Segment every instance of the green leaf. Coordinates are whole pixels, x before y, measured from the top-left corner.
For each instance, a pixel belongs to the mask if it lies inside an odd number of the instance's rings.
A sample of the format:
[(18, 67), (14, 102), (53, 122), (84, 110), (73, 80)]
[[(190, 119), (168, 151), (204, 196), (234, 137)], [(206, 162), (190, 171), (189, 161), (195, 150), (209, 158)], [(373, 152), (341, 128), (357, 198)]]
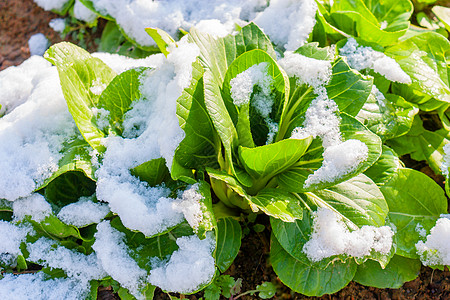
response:
[(383, 226), (389, 210), (388, 206), (384, 197), (378, 186), (368, 177), (363, 174), (359, 175), (332, 187), (306, 193), (308, 199), (320, 207), (330, 208), (341, 216), (347, 221), (351, 222), (359, 227), (364, 225)]
[[(263, 145), (266, 143), (268, 134), (270, 132), (266, 119), (253, 107), (254, 97), (254, 92), (249, 102), (245, 103), (238, 107), (234, 103), (231, 93), (231, 80), (244, 71), (253, 66), (262, 63), (267, 63), (267, 73), (272, 79), (270, 98), (273, 102), (270, 112), (267, 117), (273, 122), (278, 123), (281, 111), (284, 106), (289, 94), (289, 80), (287, 75), (284, 71), (269, 54), (259, 49), (255, 49), (244, 53), (235, 59), (230, 65), (225, 75), (222, 91), (222, 96), (225, 104), (238, 132), (239, 144), (248, 147), (254, 147), (254, 144)], [(258, 87), (254, 87), (254, 91), (258, 91)]]
[(410, 130), (415, 116), (419, 110), (412, 104), (406, 101), (400, 96), (392, 94), (386, 94), (386, 99), (381, 105), (375, 96), (371, 95), (357, 116), (358, 120), (383, 139), (391, 139), (405, 134)]
[[(331, 261), (325, 266), (312, 263), (305, 256), (300, 260), (295, 258), (285, 251), (273, 234), (271, 240), (271, 246), (270, 259), (275, 272), (282, 282), (294, 291), (301, 293), (308, 296), (321, 296), (325, 294), (331, 294), (337, 292), (348, 284), (352, 279), (356, 271), (356, 263), (350, 260), (344, 263), (338, 260)], [(301, 245), (296, 246), (301, 247)]]
[(339, 111), (344, 112), (352, 116), (356, 116), (366, 101), (370, 94), (372, 87), (372, 79), (361, 74), (350, 67), (343, 58), (339, 58), (332, 64), (332, 75), (330, 81), (326, 86), (328, 97), (338, 105)]
[(56, 178), (67, 172), (74, 171), (79, 171), (92, 180), (95, 180), (95, 168), (92, 164), (91, 159), (92, 159), (90, 153), (92, 150), (91, 146), (80, 136), (72, 141), (63, 143), (63, 147), (61, 151), (63, 156), (58, 163), (59, 168), (36, 189), (36, 191), (41, 189), (45, 187), (52, 181)]
[(153, 39), (159, 48), (162, 53), (167, 57), (169, 53), (169, 47), (173, 47), (176, 46), (174, 40), (168, 33), (161, 29), (157, 28), (146, 28), (145, 30)]
[(215, 281), (215, 282), (222, 290), (222, 295), (227, 298), (229, 298), (233, 295), (236, 295), (236, 290), (240, 289), (240, 279), (236, 280), (232, 277), (228, 275), (222, 275), (218, 277), (217, 277)]
[(204, 295), (205, 299), (214, 300), (218, 300), (220, 299), (221, 291), (221, 287), (219, 286), (214, 282), (211, 283), (211, 284), (206, 287), (204, 291)]
[(166, 163), (164, 158), (157, 158), (159, 159), (154, 159), (144, 163), (135, 167), (130, 171), (132, 175), (138, 177), (141, 181), (145, 181), (151, 186), (155, 186), (161, 184), (169, 175), (169, 171), (167, 167), (166, 168)]
[(88, 242), (92, 242), (92, 237), (86, 237), (81, 235), (80, 231), (76, 226), (68, 225), (59, 220), (56, 216), (52, 214), (46, 217), (43, 221), (39, 222), (34, 221), (27, 218), (32, 225), (38, 236), (45, 236), (57, 240), (62, 240), (67, 238), (72, 237)]
[(237, 179), (223, 171), (219, 171), (211, 168), (206, 168), (211, 181), (211, 186), (215, 194), (222, 202), (229, 207), (238, 207), (244, 210), (248, 210), (250, 202), (249, 203), (250, 197), (245, 190), (243, 186), (239, 183)]
[[(386, 46), (396, 43), (399, 38), (405, 33), (410, 23), (404, 18), (408, 15), (406, 11), (404, 15), (399, 17), (394, 21), (390, 19), (388, 14), (381, 15), (378, 13), (376, 8), (372, 8), (381, 19), (379, 19), (370, 11), (362, 0), (351, 1), (347, 0), (339, 0), (334, 2), (329, 14), (325, 14), (325, 17), (328, 23), (333, 26), (354, 37), (359, 37), (366, 41), (376, 43), (382, 46)], [(387, 21), (387, 28), (382, 30), (380, 22)], [(388, 3), (388, 7), (384, 8), (380, 7), (379, 11), (386, 9), (393, 9), (391, 3)], [(411, 6), (409, 9), (409, 14), (413, 13)], [(391, 20), (395, 24), (389, 24)]]
[[(361, 74), (349, 67), (343, 58), (339, 57), (332, 64), (332, 74), (329, 83), (325, 86), (328, 97), (336, 103), (340, 111), (353, 116), (357, 115), (370, 95), (372, 87), (372, 79)], [(300, 84), (296, 79), (292, 78), (290, 80), (291, 85), (289, 99), (284, 109), (281, 119), (277, 136), (277, 140), (290, 137), (293, 130), (297, 127), (302, 126), (305, 120), (305, 114), (310, 104), (316, 97), (312, 88), (304, 84)], [(311, 54), (313, 58), (319, 57), (324, 58), (324, 54), (313, 54), (316, 53), (321, 53), (317, 50)], [(296, 52), (308, 54), (306, 49), (298, 51), (303, 48), (299, 48)]]
[(98, 100), (97, 107), (107, 110), (109, 112), (108, 119), (110, 125), (113, 131), (115, 131), (119, 134), (121, 134), (123, 130), (122, 123), (123, 122), (125, 113), (131, 109), (133, 102), (141, 98), (141, 93), (139, 89), (140, 85), (140, 76), (150, 69), (148, 68), (140, 68), (128, 70), (116, 76), (102, 92)]
[(302, 208), (300, 200), (292, 194), (281, 189), (264, 189), (255, 196), (251, 196), (250, 200), (255, 206), (266, 214), (275, 218), (281, 219), (285, 222), (293, 222), (297, 219), (301, 219), (303, 216)]
[[(267, 52), (274, 59), (276, 56), (270, 41), (264, 33), (255, 24), (251, 23), (241, 29), (238, 34), (216, 39), (208, 34), (199, 32), (192, 27), (189, 36), (190, 41), (194, 42), (200, 49), (200, 59), (205, 71), (203, 78), (204, 84), (204, 88), (205, 106), (211, 119), (215, 129), (225, 149), (225, 162), (228, 166), (234, 175), (238, 175), (234, 168), (233, 161), (233, 153), (238, 145), (238, 137), (236, 129), (230, 116), (221, 94), (221, 89), (224, 82), (225, 74), (230, 64), (241, 54), (254, 49), (260, 49)], [(239, 178), (240, 181), (246, 181)]]
[(259, 297), (262, 299), (267, 299), (271, 298), (275, 295), (277, 291), (277, 286), (270, 282), (264, 282), (260, 285), (257, 285), (255, 289), (259, 291)]
[(401, 288), (404, 283), (415, 279), (419, 274), (421, 267), (421, 262), (416, 259), (412, 259), (404, 257), (395, 254), (385, 269), (382, 269), (379, 263), (372, 260), (368, 260), (364, 263), (358, 266), (357, 271), (353, 280), (363, 285), (368, 286), (385, 289), (386, 288), (396, 289)]
[(393, 150), (388, 147), (383, 145), (383, 150), (382, 154), (378, 160), (368, 169), (363, 173), (367, 176), (373, 180), (379, 186), (384, 184), (390, 180), (397, 172), (402, 165), (398, 156)]
[(115, 53), (126, 56), (134, 58), (143, 58), (148, 56), (156, 52), (154, 48), (149, 51), (146, 51), (139, 48), (132, 44), (122, 33), (114, 21), (108, 21), (103, 29), (98, 51), (101, 52)]
[(406, 74), (410, 76), (412, 83), (410, 87), (425, 94), (434, 98), (439, 102), (450, 103), (450, 96), (449, 77), (447, 64), (450, 60), (450, 42), (441, 35), (433, 32), (429, 32), (414, 36), (406, 40), (386, 49), (385, 54), (395, 59)]
[(301, 158), (311, 143), (312, 139), (309, 137), (302, 140), (298, 139), (290, 139), (284, 140), (271, 144), (254, 148), (250, 148), (239, 146), (239, 158), (245, 169), (253, 178), (263, 180), (268, 177), (272, 177), (284, 171), (290, 167)]
[(112, 20), (114, 19), (110, 16), (106, 14), (102, 14), (98, 11), (96, 10), (92, 0), (80, 0), (80, 2), (90, 10), (93, 12), (94, 12), (99, 15), (103, 18), (108, 20)]
[(149, 262), (150, 258), (157, 258), (161, 260), (168, 259), (166, 258), (179, 248), (176, 243), (176, 239), (183, 236), (188, 236), (193, 234), (192, 228), (186, 223), (182, 223), (168, 232), (164, 234), (148, 238), (142, 233), (129, 230), (123, 225), (118, 217), (115, 217), (111, 222), (111, 226), (123, 233), (125, 233), (125, 244), (131, 249), (130, 254), (132, 257), (140, 267), (148, 271), (150, 270)]
[(426, 175), (418, 171), (404, 168), (398, 170), (396, 175), (387, 183), (380, 187), (389, 207), (389, 219), (396, 227), (397, 249), (396, 254), (411, 258), (417, 258), (415, 244), (422, 238), (417, 229), (418, 224), (428, 232), (435, 224), (440, 215), (447, 213), (447, 200), (441, 187)]
[(369, 151), (367, 160), (358, 165), (354, 170), (330, 182), (323, 182), (311, 185), (307, 188), (304, 188), (304, 183), (310, 174), (312, 174), (321, 166), (323, 149), (320, 140), (316, 139), (311, 145), (303, 157), (293, 167), (277, 176), (279, 185), (284, 189), (291, 192), (303, 192), (306, 190), (319, 190), (342, 182), (351, 178), (367, 169), (378, 160), (382, 152), (381, 141), (379, 137), (370, 131), (358, 121), (349, 115), (342, 113), (341, 118), (340, 130), (343, 140), (355, 139), (365, 143)]
[(409, 27), (409, 20), (413, 12), (414, 8), (412, 2), (409, 0), (386, 0), (382, 1), (378, 0), (364, 0), (364, 2), (367, 7), (380, 23), (386, 22), (386, 26), (384, 30), (391, 32), (404, 30)]
[[(207, 112), (205, 105), (204, 87), (202, 78), (203, 74), (203, 69), (199, 62), (197, 61), (192, 64), (193, 69), (192, 78), (190, 86), (183, 90), (182, 94), (177, 100), (177, 114), (180, 126), (185, 131), (185, 137), (179, 145), (175, 153), (174, 159), (181, 167), (189, 169), (201, 169), (204, 167), (218, 167), (217, 154), (219, 146), (217, 135), (214, 130), (213, 124)], [(172, 178), (178, 178), (177, 174), (174, 174), (174, 169), (172, 166)]]
[(101, 152), (105, 149), (100, 140), (105, 136), (93, 122), (95, 115), (93, 109), (97, 108), (100, 95), (95, 90), (96, 87), (108, 85), (116, 75), (114, 71), (99, 59), (93, 57), (86, 51), (72, 44), (66, 42), (62, 42), (49, 48), (44, 57), (57, 67), (64, 96), (66, 100), (69, 110), (85, 140), (95, 149)]
[(450, 8), (436, 5), (432, 9), (432, 11), (437, 17), (444, 25), (448, 32), (449, 31), (450, 33)]
[(215, 254), (216, 264), (220, 271), (224, 272), (230, 267), (237, 255), (241, 245), (242, 231), (239, 222), (234, 219), (230, 217), (226, 217), (218, 220), (217, 225), (217, 246)]
[(45, 197), (47, 201), (51, 204), (53, 209), (55, 213), (58, 213), (61, 208), (67, 205), (78, 201), (80, 197), (84, 197), (91, 196), (95, 191), (96, 187), (95, 183), (81, 172), (75, 171), (70, 171), (61, 175), (50, 182), (45, 189)]
[(202, 215), (202, 219), (199, 223), (197, 228), (193, 228), (195, 232), (200, 239), (206, 238), (206, 233), (213, 230), (217, 227), (216, 218), (215, 220), (212, 204), (211, 189), (209, 184), (204, 181), (199, 181), (197, 190), (199, 194), (203, 197), (199, 202)]

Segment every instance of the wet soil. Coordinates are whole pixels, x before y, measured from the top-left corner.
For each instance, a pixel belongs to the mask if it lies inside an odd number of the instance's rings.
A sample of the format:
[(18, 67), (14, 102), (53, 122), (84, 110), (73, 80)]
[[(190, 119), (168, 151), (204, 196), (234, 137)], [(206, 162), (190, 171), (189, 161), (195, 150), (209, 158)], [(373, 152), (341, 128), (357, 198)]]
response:
[[(267, 228), (262, 233), (250, 232), (242, 241), (242, 247), (235, 261), (226, 273), (236, 278), (243, 278), (241, 292), (253, 290), (264, 281), (271, 281), (279, 287), (274, 299), (322, 299), (326, 300), (343, 299), (347, 300), (362, 299), (374, 300), (389, 299), (450, 299), (450, 271), (433, 270), (423, 266), (418, 278), (405, 284), (401, 289), (381, 289), (370, 287), (366, 287), (354, 282), (335, 294), (318, 297), (309, 297), (293, 292), (280, 282), (270, 265), (269, 257), (270, 243), (270, 233)], [(0, 0), (0, 70), (19, 64), (29, 57), (28, 39), (35, 33), (42, 33), (49, 39), (52, 44), (64, 40), (75, 41), (67, 37), (63, 38), (47, 25), (51, 19), (61, 17), (53, 13), (44, 11), (31, 0)], [(408, 157), (404, 157), (403, 160), (406, 166), (422, 171), (443, 186), (443, 177), (433, 173), (426, 163), (413, 161)], [(111, 287), (99, 288), (98, 298), (105, 300), (119, 299), (117, 295), (113, 293)], [(154, 299), (170, 299), (167, 295), (157, 289)], [(194, 300), (199, 299), (203, 294), (199, 293), (184, 298)], [(244, 300), (257, 299), (257, 296), (246, 295), (240, 298)], [(263, 215), (258, 223), (268, 224)], [(91, 51), (95, 51), (95, 43), (91, 43), (89, 47)], [(90, 36), (93, 42), (99, 33)], [(443, 0), (446, 4), (450, 3), (450, 0)]]

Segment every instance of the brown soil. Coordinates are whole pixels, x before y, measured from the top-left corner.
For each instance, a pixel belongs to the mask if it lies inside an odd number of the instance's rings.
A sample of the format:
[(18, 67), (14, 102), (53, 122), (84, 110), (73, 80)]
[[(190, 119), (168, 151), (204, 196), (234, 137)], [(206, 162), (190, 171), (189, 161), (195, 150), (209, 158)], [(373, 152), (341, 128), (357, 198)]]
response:
[[(392, 299), (450, 299), (450, 271), (433, 270), (429, 268), (423, 267), (418, 278), (405, 284), (401, 289), (379, 289), (371, 287), (366, 287), (354, 282), (335, 294), (321, 297), (307, 297), (291, 291), (279, 281), (269, 263), (269, 248), (270, 232), (266, 230), (262, 233), (250, 232), (242, 241), (242, 247), (234, 263), (226, 273), (236, 278), (242, 278), (242, 292), (254, 289), (264, 281), (270, 281), (280, 286), (274, 299)], [(30, 56), (27, 41), (34, 33), (42, 33), (50, 40), (52, 44), (64, 40), (48, 26), (50, 20), (59, 16), (53, 13), (44, 11), (31, 0), (0, 0), (0, 70), (19, 64)], [(434, 179), (443, 186), (443, 178), (436, 175), (423, 163), (404, 158), (405, 163), (410, 167), (420, 170)], [(100, 288), (99, 293), (99, 299), (118, 299), (117, 295), (112, 294), (111, 288)], [(158, 290), (155, 299), (170, 299), (167, 295)], [(185, 297), (193, 300), (201, 297), (201, 293)], [(244, 296), (240, 299), (257, 299), (257, 296)], [(267, 223), (263, 218), (260, 222)], [(95, 49), (91, 44), (91, 51)]]

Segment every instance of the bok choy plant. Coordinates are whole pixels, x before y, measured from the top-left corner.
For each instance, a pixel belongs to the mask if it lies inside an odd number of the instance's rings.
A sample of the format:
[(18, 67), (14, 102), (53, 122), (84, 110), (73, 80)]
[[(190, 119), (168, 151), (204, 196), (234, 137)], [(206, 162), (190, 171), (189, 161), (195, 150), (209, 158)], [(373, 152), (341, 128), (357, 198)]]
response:
[[(422, 264), (441, 269), (449, 263), (447, 200), (443, 189), (425, 174), (405, 167), (398, 156), (408, 154), (415, 160), (426, 160), (434, 171), (448, 176), (448, 123), (450, 42), (436, 32), (417, 33), (410, 30), (409, 21), (413, 8), (409, 0), (381, 3), (336, 1), (333, 5), (319, 4), (315, 27), (308, 40), (294, 51), (283, 51), (283, 45), (276, 45), (254, 22), (242, 27), (234, 34), (218, 37), (193, 28), (178, 41), (160, 28), (146, 29), (162, 53), (138, 60), (100, 53), (92, 54), (68, 42), (53, 45), (43, 57), (56, 67), (37, 59), (28, 65), (42, 68), (61, 83), (53, 97), (64, 99), (67, 106), (58, 107), (51, 101), (34, 105), (52, 113), (37, 121), (35, 127), (24, 133), (25, 119), (12, 104), (7, 104), (0, 119), (1, 139), (9, 126), (21, 134), (19, 155), (29, 157), (28, 144), (53, 154), (52, 158), (37, 164), (30, 157), (30, 168), (18, 181), (10, 176), (0, 180), (2, 188), (9, 179), (11, 189), (0, 192), (2, 215), (0, 238), (10, 238), (10, 244), (0, 243), (0, 264), (5, 269), (26, 270), (40, 265), (38, 275), (3, 275), (0, 286), (26, 279), (37, 285), (49, 282), (61, 289), (71, 290), (75, 298), (96, 298), (98, 286), (112, 286), (122, 299), (152, 299), (156, 286), (167, 292), (190, 294), (206, 289), (205, 298), (218, 299), (225, 272), (238, 254), (242, 237), (240, 215), (265, 214), (270, 218), (270, 262), (279, 279), (294, 291), (311, 296), (335, 293), (353, 280), (365, 285), (386, 288), (396, 288), (417, 277)], [(434, 132), (425, 128), (421, 117), (425, 112), (437, 116), (443, 126)], [(53, 113), (58, 119), (50, 123)]]

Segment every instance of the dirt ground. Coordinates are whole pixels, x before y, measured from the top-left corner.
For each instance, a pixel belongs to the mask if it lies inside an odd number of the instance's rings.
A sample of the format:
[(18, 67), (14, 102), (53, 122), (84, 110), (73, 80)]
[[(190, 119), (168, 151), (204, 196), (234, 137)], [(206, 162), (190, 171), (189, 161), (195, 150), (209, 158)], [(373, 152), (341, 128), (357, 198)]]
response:
[[(280, 286), (274, 299), (322, 299), (326, 300), (337, 299), (351, 300), (356, 299), (374, 299), (378, 300), (385, 299), (450, 299), (450, 271), (433, 270), (424, 266), (418, 278), (405, 284), (401, 289), (379, 289), (365, 286), (352, 282), (342, 290), (334, 294), (321, 297), (307, 297), (291, 291), (278, 280), (269, 263), (269, 246), (270, 232), (266, 230), (261, 233), (252, 232), (243, 239), (241, 251), (233, 264), (226, 273), (236, 278), (242, 278), (242, 292), (252, 290), (264, 281), (270, 281)], [(54, 32), (48, 25), (50, 20), (59, 16), (50, 12), (45, 12), (30, 0), (0, 0), (0, 70), (19, 64), (30, 56), (27, 41), (34, 33), (42, 33), (53, 43), (59, 42), (63, 40), (58, 33)], [(405, 163), (409, 166), (421, 170), (442, 185), (442, 177), (434, 175), (430, 169), (423, 164), (409, 160), (405, 157)], [(107, 300), (118, 299), (108, 288), (104, 288), (99, 291), (99, 299)], [(167, 295), (159, 291), (155, 295), (157, 299), (169, 299)], [(257, 296), (245, 296), (240, 299), (257, 299)], [(190, 299), (198, 299), (202, 294), (186, 297)], [(268, 220), (264, 220), (265, 216), (257, 222), (268, 224)]]

